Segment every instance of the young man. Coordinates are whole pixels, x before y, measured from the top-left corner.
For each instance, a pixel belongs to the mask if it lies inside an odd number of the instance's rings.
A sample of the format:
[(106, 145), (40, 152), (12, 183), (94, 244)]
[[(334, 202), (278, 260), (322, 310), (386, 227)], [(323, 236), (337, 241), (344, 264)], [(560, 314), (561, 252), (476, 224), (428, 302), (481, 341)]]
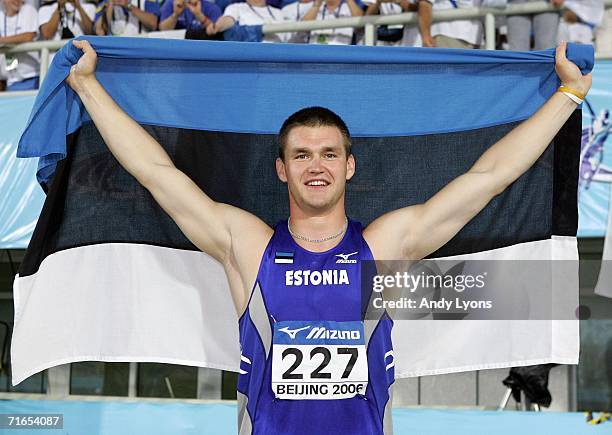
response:
[[(38, 11), (38, 16), (39, 28), (41, 39), (48, 40), (53, 40), (70, 39), (82, 35), (86, 35), (93, 34), (93, 22), (96, 10), (96, 6), (92, 3), (81, 2), (80, 0), (57, 0), (42, 5)], [(54, 52), (49, 59), (49, 65), (55, 54)]]
[[(22, 0), (4, 0), (0, 5), (0, 45), (7, 44), (15, 44), (33, 41), (37, 35), (38, 27), (38, 15), (35, 8), (29, 4), (24, 4)], [(39, 57), (37, 52), (26, 52), (13, 55), (0, 55), (0, 61), (5, 64), (0, 70), (0, 80), (7, 80), (7, 91), (20, 91), (38, 89), (39, 79)]]
[(172, 30), (176, 29), (197, 30), (207, 30), (209, 34), (213, 34), (214, 24), (222, 14), (220, 8), (215, 4), (206, 0), (192, 0), (188, 1), (182, 0), (169, 0), (164, 2), (160, 10), (160, 17), (159, 30)]
[(473, 19), (448, 21), (441, 21), (432, 24), (432, 17), (433, 11), (453, 9), (469, 8), (473, 8), (481, 6), (483, 0), (419, 0), (418, 5), (418, 25), (421, 36), (423, 47), (459, 48), (464, 49), (478, 48), (481, 44), (483, 35), (482, 20)]
[[(318, 20), (318, 21), (343, 18), (363, 16), (365, 14), (358, 3), (354, 0), (314, 0), (312, 7), (302, 18), (303, 21), (307, 21)], [(309, 44), (349, 45), (350, 45), (353, 39), (353, 28), (349, 28), (322, 29), (310, 31)]]
[(355, 160), (350, 151), (350, 137), (345, 124), (338, 116), (324, 108), (306, 108), (292, 115), (284, 123), (279, 136), (280, 147), (276, 167), (279, 178), (288, 185), (290, 218), (272, 229), (255, 216), (238, 208), (214, 202), (177, 168), (161, 146), (118, 107), (95, 78), (96, 54), (87, 41), (73, 42), (85, 53), (72, 69), (67, 83), (77, 92), (109, 148), (118, 160), (153, 196), (194, 244), (218, 260), (224, 267), (240, 322), (241, 363), (238, 393), (240, 433), (323, 433), (380, 434), (391, 430), (391, 386), (394, 378), (390, 320), (386, 315), (364, 323), (359, 275), (362, 260), (420, 259), (446, 243), (492, 199), (514, 181), (533, 164), (576, 108), (576, 96), (587, 94), (591, 84), (591, 75), (582, 76), (578, 68), (565, 57), (566, 44), (558, 46), (556, 68), (567, 94), (557, 93), (535, 114), (486, 151), (468, 172), (454, 180), (427, 202), (390, 212), (364, 229), (345, 215), (345, 185), (355, 172)]
[[(283, 21), (283, 16), (281, 10), (268, 4), (267, 0), (248, 0), (229, 4), (225, 9), (222, 16), (215, 22), (213, 29), (214, 33), (220, 33), (225, 31), (237, 24), (243, 26), (254, 26), (275, 23)], [(280, 33), (268, 34), (264, 36), (262, 42), (274, 42), (278, 43), (287, 41), (288, 34)]]

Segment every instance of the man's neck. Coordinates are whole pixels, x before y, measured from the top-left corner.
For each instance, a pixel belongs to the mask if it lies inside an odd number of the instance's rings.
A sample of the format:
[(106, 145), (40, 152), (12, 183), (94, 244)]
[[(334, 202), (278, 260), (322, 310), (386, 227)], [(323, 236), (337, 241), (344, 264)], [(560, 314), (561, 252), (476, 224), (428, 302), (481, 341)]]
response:
[(339, 4), (340, 4), (340, 0), (330, 0), (326, 2), (326, 6), (328, 10), (332, 11), (336, 10)]
[(17, 9), (5, 8), (5, 13), (7, 17), (12, 17), (18, 14), (19, 13), (19, 9)]
[(254, 7), (264, 7), (267, 5), (266, 0), (247, 0), (247, 3)]
[[(290, 227), (291, 232), (301, 237), (293, 237), (296, 243), (309, 251), (318, 252), (326, 251), (338, 245), (344, 236), (343, 230), (347, 222), (347, 218), (343, 208), (339, 208), (326, 214), (316, 215), (309, 215), (299, 210), (291, 210)], [(329, 238), (329, 240), (315, 242), (312, 240), (321, 240)], [(302, 238), (310, 239), (311, 241), (302, 240)]]

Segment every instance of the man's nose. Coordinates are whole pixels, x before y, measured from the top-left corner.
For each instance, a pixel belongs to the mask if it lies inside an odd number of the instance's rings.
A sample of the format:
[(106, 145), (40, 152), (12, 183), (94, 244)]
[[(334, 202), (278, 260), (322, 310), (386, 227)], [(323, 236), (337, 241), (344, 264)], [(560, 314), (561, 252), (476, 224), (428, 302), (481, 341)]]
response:
[(316, 155), (312, 158), (309, 168), (308, 168), (310, 172), (314, 173), (318, 173), (322, 172), (322, 162), (320, 157)]

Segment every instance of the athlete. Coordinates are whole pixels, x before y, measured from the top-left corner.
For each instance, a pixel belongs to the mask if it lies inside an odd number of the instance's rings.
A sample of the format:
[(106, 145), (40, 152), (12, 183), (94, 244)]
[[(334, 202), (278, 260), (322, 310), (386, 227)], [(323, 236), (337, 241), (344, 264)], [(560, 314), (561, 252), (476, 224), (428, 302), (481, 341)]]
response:
[(565, 88), (553, 95), (535, 114), (489, 148), (467, 172), (454, 180), (423, 204), (403, 208), (381, 216), (364, 229), (345, 215), (345, 186), (356, 170), (348, 128), (338, 116), (324, 108), (306, 108), (288, 117), (279, 133), (279, 156), (276, 161), (277, 176), (288, 185), (290, 218), (272, 229), (256, 216), (232, 206), (212, 201), (196, 184), (177, 168), (162, 147), (112, 100), (95, 77), (96, 53), (86, 40), (72, 42), (84, 54), (69, 72), (68, 83), (76, 91), (113, 155), (150, 193), (196, 246), (218, 260), (224, 267), (239, 318), (241, 359), (238, 395), (240, 433), (279, 434), (379, 434), (391, 432), (391, 390), (394, 377), (391, 338), (391, 321), (385, 312), (377, 319), (364, 321), (359, 277), (361, 260), (419, 260), (444, 245), (494, 197), (511, 184), (535, 162), (577, 106), (578, 96), (584, 97), (591, 85), (591, 74), (583, 76), (577, 66), (566, 59), (566, 43), (559, 44), (556, 54), (556, 71)]

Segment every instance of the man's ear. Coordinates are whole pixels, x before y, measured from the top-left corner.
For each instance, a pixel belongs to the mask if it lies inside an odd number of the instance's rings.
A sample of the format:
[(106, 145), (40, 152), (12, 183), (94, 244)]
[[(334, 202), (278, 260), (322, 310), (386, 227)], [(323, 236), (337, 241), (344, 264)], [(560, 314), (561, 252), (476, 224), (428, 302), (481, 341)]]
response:
[(347, 161), (347, 168), (346, 181), (350, 180), (353, 176), (355, 172), (356, 166), (356, 162), (354, 157), (352, 154), (348, 156)]
[(277, 174), (280, 180), (285, 183), (287, 182), (287, 178), (286, 174), (285, 167), (283, 160), (279, 157), (275, 161)]

